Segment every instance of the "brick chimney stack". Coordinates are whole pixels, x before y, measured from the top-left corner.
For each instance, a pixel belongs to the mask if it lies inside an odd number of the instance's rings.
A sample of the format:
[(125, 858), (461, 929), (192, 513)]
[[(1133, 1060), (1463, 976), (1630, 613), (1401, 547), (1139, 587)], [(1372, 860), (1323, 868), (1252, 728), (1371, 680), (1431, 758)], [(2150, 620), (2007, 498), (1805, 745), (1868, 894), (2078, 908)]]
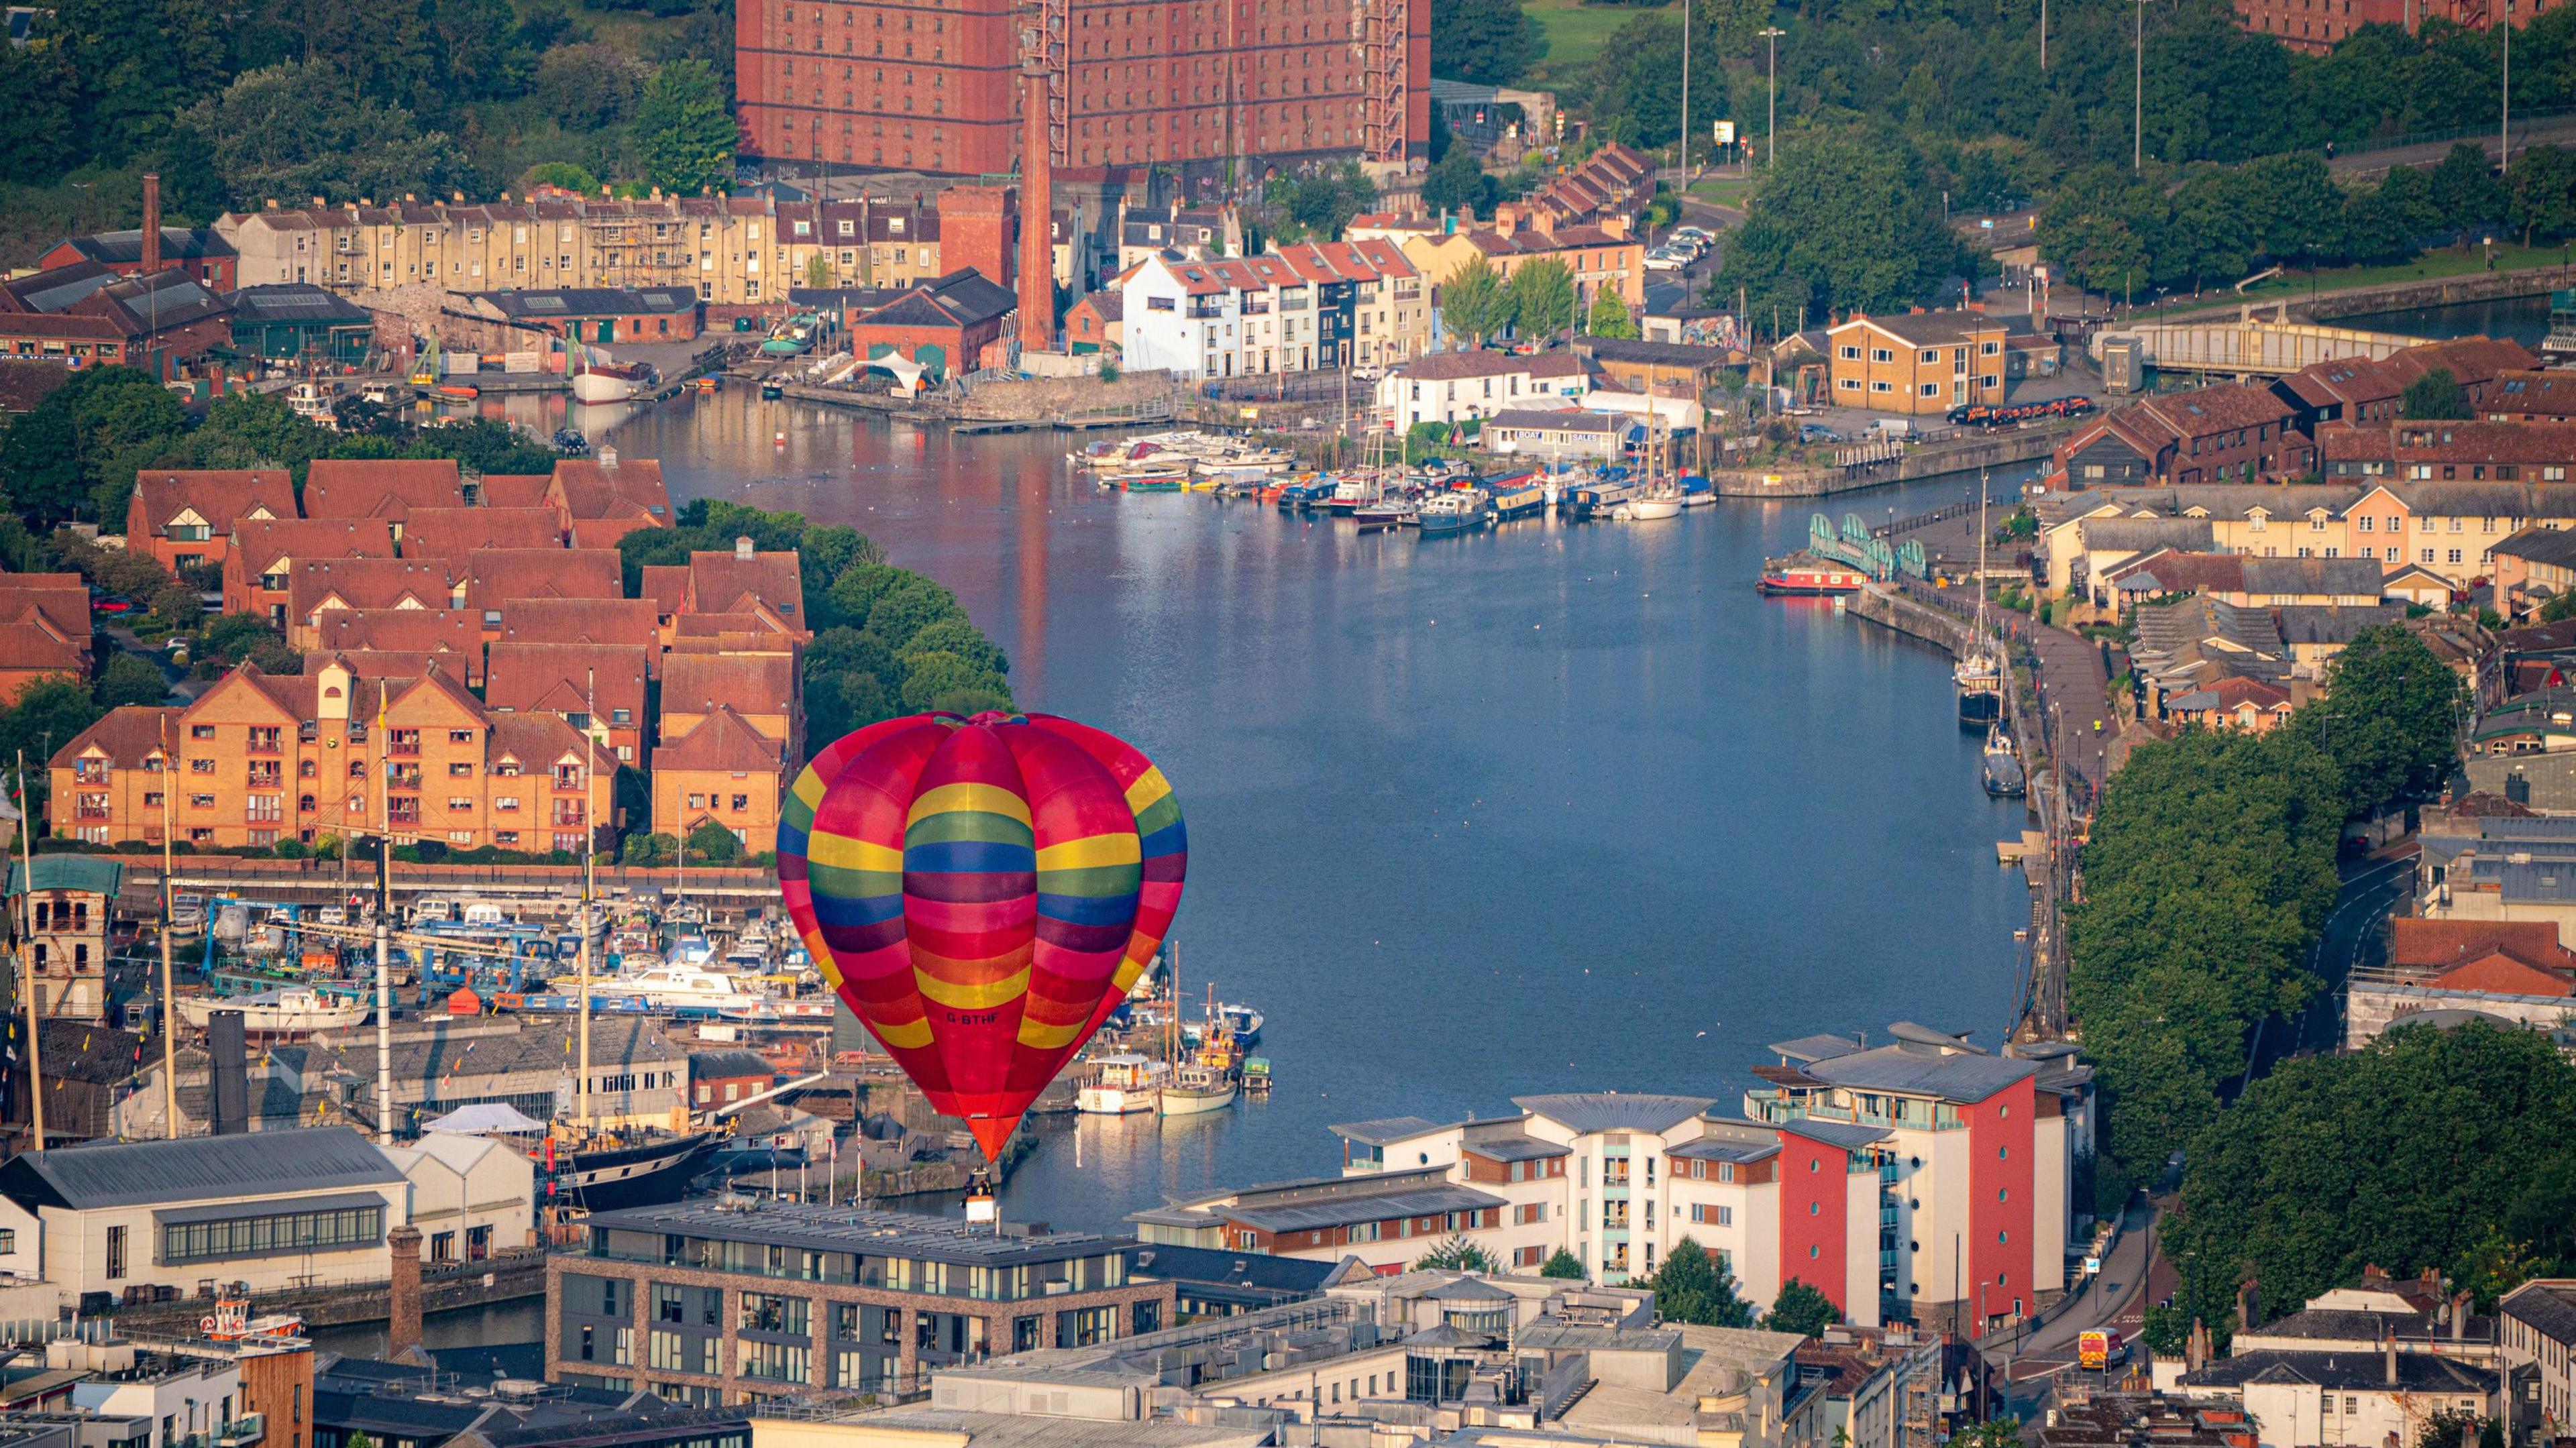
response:
[(1022, 147), (1018, 284), (1019, 337), (1023, 351), (1051, 351), (1054, 340), (1051, 221), (1052, 179), (1049, 115), (1049, 79), (1041, 59), (1032, 56), (1023, 67), (1024, 133)]
[(143, 188), (143, 216), (141, 234), (141, 276), (156, 276), (162, 268), (162, 213), (160, 195), (160, 178), (157, 173), (145, 173), (142, 178)]
[(390, 1257), (389, 1305), (386, 1356), (393, 1361), (406, 1361), (421, 1345), (422, 1317), (422, 1271), (420, 1257), (423, 1233), (407, 1223), (393, 1228), (386, 1234)]

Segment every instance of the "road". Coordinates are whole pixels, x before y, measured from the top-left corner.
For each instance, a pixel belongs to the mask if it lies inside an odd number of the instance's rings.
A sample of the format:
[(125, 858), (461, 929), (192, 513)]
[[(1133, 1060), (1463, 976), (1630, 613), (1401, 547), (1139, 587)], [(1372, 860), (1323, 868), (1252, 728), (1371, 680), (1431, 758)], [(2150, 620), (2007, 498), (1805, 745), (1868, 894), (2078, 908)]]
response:
[[(2393, 167), (2427, 165), (2438, 162), (2453, 146), (2465, 140), (2479, 144), (2492, 159), (2499, 151), (2499, 133), (2491, 130), (2482, 135), (2340, 154), (2327, 164), (2339, 179), (2365, 179), (2381, 175)], [(2516, 124), (2513, 134), (2514, 153), (2518, 155), (2537, 144), (2563, 144), (2576, 139), (2576, 116), (2553, 116)]]
[(2335, 905), (2312, 951), (2310, 966), (2323, 985), (2288, 1032), (2263, 1023), (2248, 1058), (2255, 1075), (2265, 1074), (2288, 1054), (2331, 1052), (2341, 1046), (2344, 985), (2355, 966), (2384, 958), (2386, 938), (2378, 925), (2414, 887), (2420, 844), (2410, 839), (2389, 850), (2346, 866)]

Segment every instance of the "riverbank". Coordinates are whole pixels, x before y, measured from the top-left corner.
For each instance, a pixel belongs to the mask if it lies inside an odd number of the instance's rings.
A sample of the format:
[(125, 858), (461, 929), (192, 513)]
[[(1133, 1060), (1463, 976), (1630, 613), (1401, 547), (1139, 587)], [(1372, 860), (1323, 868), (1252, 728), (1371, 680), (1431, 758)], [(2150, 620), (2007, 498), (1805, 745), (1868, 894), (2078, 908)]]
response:
[(1722, 498), (1818, 498), (1961, 475), (2033, 461), (2050, 456), (2059, 441), (2077, 425), (2069, 423), (1954, 439), (1911, 448), (1897, 461), (1850, 468), (1803, 467), (1774, 471), (1755, 469), (1718, 469), (1711, 473), (1712, 486)]
[(2545, 295), (2570, 283), (2565, 251), (2504, 245), (2496, 248), (2497, 267), (2487, 270), (2484, 248), (2452, 248), (2403, 265), (2338, 269), (2315, 278), (2294, 274), (2253, 286), (2243, 295), (2187, 305), (2137, 309), (2106, 323), (2115, 328), (2148, 320), (2171, 322), (2231, 317), (2248, 303), (2267, 309), (2286, 303), (2293, 319), (2322, 322), (2391, 312)]

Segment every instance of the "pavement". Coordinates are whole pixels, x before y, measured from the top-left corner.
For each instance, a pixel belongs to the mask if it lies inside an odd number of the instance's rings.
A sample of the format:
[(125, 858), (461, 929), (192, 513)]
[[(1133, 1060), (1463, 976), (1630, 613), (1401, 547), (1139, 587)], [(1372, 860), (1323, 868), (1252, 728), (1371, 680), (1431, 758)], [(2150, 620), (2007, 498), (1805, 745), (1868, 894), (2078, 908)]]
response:
[(2057, 748), (2053, 755), (2067, 763), (2070, 779), (2089, 791), (2097, 790), (2107, 773), (2107, 748), (2119, 731), (2106, 695), (2109, 682), (2099, 645), (2068, 629), (2040, 626), (2029, 633), (2040, 662), (2038, 685), (2041, 704), (2054, 720)]
[(1988, 1358), (2006, 1371), (2007, 1408), (2029, 1421), (2039, 1416), (2026, 1402), (2045, 1398), (2059, 1377), (2076, 1369), (2078, 1338), (2087, 1330), (2109, 1326), (2133, 1341), (2142, 1329), (2146, 1307), (2172, 1293), (2173, 1273), (2155, 1252), (2160, 1210), (2152, 1199), (2134, 1199), (2123, 1214), (2122, 1228), (2096, 1275), (2080, 1280), (2070, 1300), (2038, 1327), (1993, 1335), (1979, 1343)]

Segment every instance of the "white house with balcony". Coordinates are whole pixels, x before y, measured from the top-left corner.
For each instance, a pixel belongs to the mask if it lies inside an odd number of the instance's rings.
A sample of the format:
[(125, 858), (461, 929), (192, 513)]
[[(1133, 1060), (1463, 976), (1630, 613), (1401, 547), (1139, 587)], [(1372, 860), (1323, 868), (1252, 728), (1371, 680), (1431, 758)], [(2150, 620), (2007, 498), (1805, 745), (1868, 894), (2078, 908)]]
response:
[(1427, 422), (1451, 424), (1494, 416), (1504, 411), (1557, 406), (1580, 401), (1593, 392), (1594, 380), (1582, 359), (1567, 351), (1524, 355), (1494, 350), (1436, 352), (1400, 364), (1377, 382), (1377, 405), (1403, 429)]

